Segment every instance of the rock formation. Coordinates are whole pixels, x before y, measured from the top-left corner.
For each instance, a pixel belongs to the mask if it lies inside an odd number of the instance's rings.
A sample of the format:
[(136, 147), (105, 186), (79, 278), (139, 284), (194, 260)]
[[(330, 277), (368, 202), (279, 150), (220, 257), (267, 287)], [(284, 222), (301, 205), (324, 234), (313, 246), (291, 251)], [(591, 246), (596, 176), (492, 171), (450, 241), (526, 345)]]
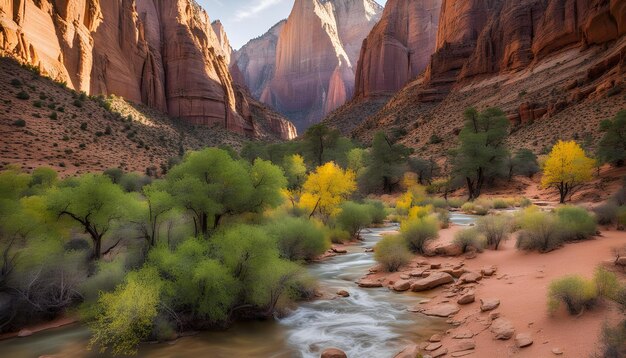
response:
[(236, 55), (236, 62), (253, 94), (258, 96), (262, 102), (269, 104), (293, 120), (300, 130), (320, 121), (324, 115), (346, 102), (354, 93), (354, 71), (361, 42), (380, 17), (382, 8), (372, 0), (296, 0), (289, 18), (284, 22), (277, 25), (266, 34), (243, 47)]
[(0, 5), (0, 52), (40, 69), (45, 74), (59, 81), (66, 82), (71, 88), (91, 94), (118, 95), (135, 102), (142, 102), (193, 125), (210, 126), (218, 125), (238, 133), (253, 135), (258, 124), (249, 121), (240, 114), (242, 103), (238, 103), (237, 96), (228, 67), (229, 45), (221, 24), (215, 22), (212, 27), (208, 15), (192, 0), (159, 1), (155, 0), (38, 0), (1, 0)]
[(221, 49), (224, 60), (227, 66), (230, 66), (233, 52), (233, 48), (230, 44), (228, 37), (224, 28), (220, 20), (215, 20), (211, 25), (213, 30), (217, 37), (218, 42), (220, 46), (219, 49)]
[(389, 0), (386, 6), (381, 19), (364, 41), (362, 46), (356, 74), (356, 97), (380, 94), (392, 95), (427, 68), (436, 45), (438, 26), (442, 0)]

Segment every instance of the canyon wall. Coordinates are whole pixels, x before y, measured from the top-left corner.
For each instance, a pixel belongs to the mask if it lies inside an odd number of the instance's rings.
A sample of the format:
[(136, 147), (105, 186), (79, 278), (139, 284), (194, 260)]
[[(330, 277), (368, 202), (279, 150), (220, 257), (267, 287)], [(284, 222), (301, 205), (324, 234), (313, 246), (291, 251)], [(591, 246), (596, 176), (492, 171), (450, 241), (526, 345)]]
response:
[(383, 9), (372, 0), (296, 0), (287, 20), (278, 24), (262, 37), (253, 40), (236, 53), (235, 60), (253, 94), (263, 102), (270, 105), (291, 119), (300, 131), (318, 122), (328, 113), (345, 103), (354, 93), (354, 73), (361, 43), (379, 19)]
[(356, 83), (355, 96), (389, 95), (396, 92), (426, 69), (436, 46), (438, 26), (442, 0), (389, 0), (386, 6), (381, 19), (363, 42), (356, 72)]
[[(73, 89), (95, 95), (115, 94), (132, 101), (144, 103), (193, 125), (210, 126), (218, 125), (235, 132), (253, 136), (257, 125), (241, 114), (241, 109), (228, 67), (230, 46), (220, 23), (211, 24), (207, 13), (192, 0), (0, 0), (0, 51), (25, 63), (39, 68), (41, 72), (58, 81), (65, 82)], [(290, 134), (276, 133), (280, 137)]]

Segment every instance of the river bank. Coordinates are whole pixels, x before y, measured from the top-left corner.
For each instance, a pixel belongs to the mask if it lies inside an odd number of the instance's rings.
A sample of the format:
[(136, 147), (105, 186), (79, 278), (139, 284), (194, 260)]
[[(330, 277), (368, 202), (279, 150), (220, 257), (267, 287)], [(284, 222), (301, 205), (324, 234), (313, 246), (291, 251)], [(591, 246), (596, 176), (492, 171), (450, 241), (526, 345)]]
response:
[[(367, 281), (378, 281), (390, 290), (405, 289), (404, 281), (416, 282), (418, 273), (426, 275), (442, 271), (448, 272), (460, 278), (454, 282), (424, 293), (431, 297), (427, 301), (414, 300), (414, 305), (408, 308), (418, 315), (435, 314), (448, 317), (447, 329), (425, 341), (408, 347), (406, 352), (420, 351), (427, 356), (478, 357), (548, 357), (552, 356), (575, 357), (587, 357), (599, 351), (599, 340), (603, 323), (614, 324), (624, 316), (612, 303), (605, 302), (579, 316), (571, 316), (563, 309), (552, 315), (547, 310), (547, 290), (551, 281), (566, 275), (578, 274), (590, 279), (596, 267), (602, 265), (619, 273), (621, 280), (625, 279), (624, 273), (616, 268), (613, 262), (612, 249), (626, 245), (625, 232), (613, 231), (602, 231), (601, 235), (593, 240), (569, 244), (557, 250), (544, 254), (523, 252), (516, 250), (514, 236), (497, 251), (487, 250), (474, 257), (414, 257), (411, 263), (395, 273), (385, 273), (373, 268), (372, 273), (366, 276)], [(441, 231), (436, 245), (445, 246), (461, 227), (454, 226)]]

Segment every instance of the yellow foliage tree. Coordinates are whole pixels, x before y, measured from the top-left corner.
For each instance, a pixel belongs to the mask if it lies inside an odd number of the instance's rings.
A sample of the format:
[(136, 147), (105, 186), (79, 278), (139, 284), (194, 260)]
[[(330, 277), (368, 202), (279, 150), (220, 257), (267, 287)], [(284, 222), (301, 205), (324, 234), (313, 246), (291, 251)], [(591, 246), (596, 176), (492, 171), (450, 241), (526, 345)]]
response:
[(585, 183), (592, 179), (595, 162), (593, 159), (587, 157), (581, 147), (575, 141), (559, 141), (553, 148), (545, 162), (543, 168), (542, 186), (545, 188), (553, 187), (558, 189), (560, 194), (560, 202), (564, 203), (568, 195), (573, 194), (575, 190)]
[(332, 161), (319, 167), (312, 173), (308, 177), (303, 186), (303, 192), (300, 199), (300, 206), (310, 212), (309, 218), (318, 213), (325, 222), (331, 216), (337, 214), (340, 210), (340, 206), (356, 189), (356, 178), (354, 172), (349, 170), (344, 171)]

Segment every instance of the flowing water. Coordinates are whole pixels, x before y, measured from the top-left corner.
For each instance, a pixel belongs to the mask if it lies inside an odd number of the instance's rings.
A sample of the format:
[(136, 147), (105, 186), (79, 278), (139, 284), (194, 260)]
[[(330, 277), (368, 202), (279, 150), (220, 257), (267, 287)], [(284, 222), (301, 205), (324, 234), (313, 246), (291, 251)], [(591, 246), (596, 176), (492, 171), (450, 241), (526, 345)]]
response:
[[(380, 229), (368, 229), (362, 235), (364, 240), (360, 245), (351, 247), (349, 253), (309, 266), (310, 273), (318, 279), (321, 287), (332, 293), (342, 289), (350, 292), (350, 297), (316, 301), (303, 303), (287, 317), (273, 321), (240, 323), (223, 332), (205, 332), (167, 344), (143, 344), (137, 356), (163, 358), (168, 357), (203, 357), (220, 358), (225, 357), (276, 358), (299, 357), (308, 358), (319, 357), (321, 351), (329, 347), (336, 347), (345, 351), (349, 357), (376, 358), (392, 357), (409, 343), (422, 341), (435, 332), (443, 330), (445, 326), (444, 320), (408, 312), (406, 308), (413, 305), (426, 296), (410, 293), (400, 295), (385, 288), (367, 289), (360, 288), (354, 283), (375, 264), (372, 253), (365, 253), (365, 248), (373, 247), (383, 232), (398, 228), (393, 226)], [(30, 337), (0, 341), (0, 357), (15, 358), (38, 357), (42, 355), (54, 355), (58, 357), (106, 357), (85, 349), (90, 335), (87, 328), (81, 324), (38, 333)], [(453, 213), (450, 218), (455, 224), (468, 225), (474, 221), (474, 217)]]

